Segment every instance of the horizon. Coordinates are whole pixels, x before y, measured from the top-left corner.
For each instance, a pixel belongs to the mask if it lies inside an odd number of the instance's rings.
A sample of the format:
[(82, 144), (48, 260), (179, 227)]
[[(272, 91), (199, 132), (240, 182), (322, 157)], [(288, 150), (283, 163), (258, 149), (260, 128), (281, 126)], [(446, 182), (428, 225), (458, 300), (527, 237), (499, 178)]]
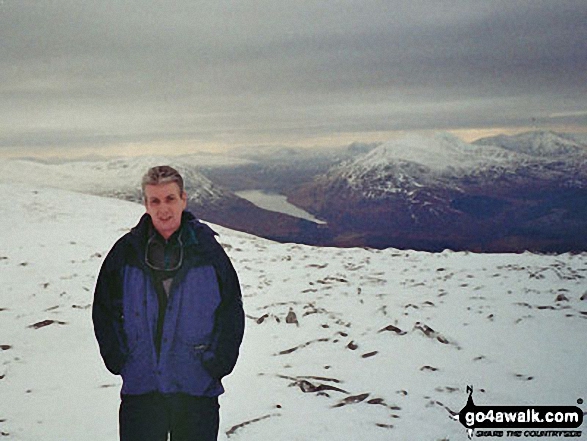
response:
[(74, 150), (56, 147), (37, 150), (27, 149), (24, 154), (22, 149), (6, 150), (0, 149), (0, 159), (33, 160), (50, 162), (90, 160), (97, 161), (129, 157), (174, 157), (195, 155), (210, 156), (224, 156), (237, 158), (241, 155), (239, 151), (257, 148), (261, 152), (265, 149), (296, 149), (300, 150), (341, 149), (348, 147), (354, 144), (381, 144), (405, 137), (411, 134), (421, 134), (425, 137), (440, 133), (448, 133), (467, 143), (471, 143), (486, 138), (503, 135), (508, 136), (515, 136), (527, 133), (534, 133), (549, 132), (564, 135), (587, 135), (587, 131), (568, 131), (530, 127), (523, 128), (470, 130), (420, 130), (408, 131), (404, 130), (386, 133), (387, 136), (371, 137), (366, 140), (352, 138), (340, 139), (340, 143), (315, 142), (309, 145), (305, 145), (301, 143), (247, 144), (215, 146), (211, 145), (195, 145), (188, 142), (181, 142), (175, 145), (168, 143), (143, 144), (137, 143), (131, 143), (123, 145), (78, 148)]

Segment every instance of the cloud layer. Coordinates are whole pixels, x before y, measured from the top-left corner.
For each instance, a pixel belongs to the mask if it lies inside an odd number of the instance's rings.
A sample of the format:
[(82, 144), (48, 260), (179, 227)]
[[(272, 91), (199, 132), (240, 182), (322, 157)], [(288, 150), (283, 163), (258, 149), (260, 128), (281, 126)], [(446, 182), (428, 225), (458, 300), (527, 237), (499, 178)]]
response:
[(342, 0), (330, 2), (253, 0), (245, 2), (214, 1), (108, 0), (97, 2), (86, 0), (5, 0), (0, 3), (0, 100), (0, 143), (1, 147), (107, 145), (115, 143), (185, 140), (234, 143), (274, 141), (351, 133), (420, 129), (451, 129), (546, 124), (552, 120), (586, 127), (587, 42), (587, 5), (583, 0), (451, 1)]

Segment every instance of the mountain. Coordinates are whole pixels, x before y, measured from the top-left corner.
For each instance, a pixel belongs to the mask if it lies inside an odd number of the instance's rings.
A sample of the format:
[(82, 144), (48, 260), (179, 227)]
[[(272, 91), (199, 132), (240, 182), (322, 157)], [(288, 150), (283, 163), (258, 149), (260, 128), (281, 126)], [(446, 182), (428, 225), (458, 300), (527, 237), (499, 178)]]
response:
[[(12, 159), (0, 164), (0, 173), (4, 182), (25, 182), (51, 186), (95, 195), (115, 197), (122, 199), (141, 201), (141, 179), (145, 172), (154, 165), (168, 164), (174, 166), (182, 173), (190, 199), (193, 204), (213, 203), (231, 196), (230, 192), (214, 184), (197, 170), (197, 166), (208, 161), (212, 164), (218, 162), (211, 157), (191, 156), (168, 157), (162, 156), (142, 156), (138, 157), (125, 157), (88, 161), (74, 161), (47, 163), (32, 160)], [(245, 161), (234, 161), (227, 160), (226, 164), (234, 165)]]
[(214, 183), (202, 173), (200, 169), (231, 168), (248, 164), (252, 161), (232, 157), (221, 159), (217, 156), (186, 155), (175, 157), (156, 156), (128, 157), (90, 161), (75, 161), (48, 163), (30, 160), (12, 159), (0, 163), (0, 182), (23, 182), (31, 184), (44, 185), (95, 195), (113, 197), (130, 201), (141, 202), (141, 179), (145, 172), (154, 165), (167, 164), (176, 168), (183, 175), (188, 197), (188, 208), (202, 219), (246, 232), (256, 233), (270, 239), (284, 241), (296, 241), (304, 243), (320, 243), (325, 235), (314, 222), (260, 208), (223, 187)]
[(366, 153), (375, 148), (378, 144), (353, 143), (348, 146), (335, 148), (259, 148), (255, 149), (243, 148), (233, 154), (249, 161), (243, 164), (229, 167), (205, 167), (201, 171), (213, 181), (233, 191), (254, 190), (260, 190), (282, 194), (286, 194), (294, 188), (310, 181), (316, 176), (326, 172), (335, 165)]
[[(224, 380), (226, 393), (220, 397), (220, 441), (369, 440), (466, 440), (466, 429), (453, 417), (467, 404), (467, 386), (473, 386), (475, 403), (486, 405), (575, 406), (585, 394), (587, 354), (583, 339), (587, 324), (587, 296), (585, 286), (587, 255), (485, 254), (462, 252), (425, 253), (410, 250), (318, 247), (274, 242), (211, 224), (232, 261), (241, 282), (247, 329), (235, 371)], [(94, 285), (101, 263), (117, 238), (129, 230), (145, 210), (139, 204), (40, 186), (11, 183), (0, 185), (0, 439), (11, 441), (100, 441), (116, 439), (121, 379), (110, 374), (103, 365), (93, 333), (91, 315)]]
[[(149, 166), (165, 163), (175, 166), (185, 177), (190, 209), (203, 220), (278, 241), (319, 245), (385, 248), (390, 247), (434, 251), (446, 249), (492, 252), (562, 252), (587, 250), (587, 145), (579, 136), (546, 132), (531, 132), (514, 136), (500, 136), (467, 143), (445, 132), (431, 135), (409, 134), (382, 144), (355, 144), (339, 149), (309, 149), (275, 148), (231, 153), (230, 157), (217, 155), (188, 155), (177, 157), (129, 157), (113, 159), (44, 163), (28, 160), (6, 160), (0, 164), (0, 181), (39, 184), (140, 202), (140, 179)], [(286, 195), (290, 202), (322, 220), (322, 224), (259, 207), (237, 195), (243, 189)]]
[(562, 135), (538, 132), (511, 137), (504, 136), (481, 140), (473, 144), (466, 143), (449, 134), (439, 133), (429, 136), (413, 134), (386, 143), (353, 161), (347, 161), (288, 194), (292, 202), (326, 221), (333, 230), (334, 242), (343, 245), (364, 245), (382, 248), (392, 246), (436, 251), (444, 249), (487, 251), (519, 251), (528, 250), (548, 252), (587, 250), (587, 148)]
[(523, 153), (537, 157), (557, 157), (572, 156), (585, 157), (585, 144), (572, 135), (563, 134), (547, 131), (539, 131), (537, 132), (530, 132), (512, 136), (500, 135), (481, 139), (474, 142), (475, 145), (492, 146), (497, 146), (516, 153)]

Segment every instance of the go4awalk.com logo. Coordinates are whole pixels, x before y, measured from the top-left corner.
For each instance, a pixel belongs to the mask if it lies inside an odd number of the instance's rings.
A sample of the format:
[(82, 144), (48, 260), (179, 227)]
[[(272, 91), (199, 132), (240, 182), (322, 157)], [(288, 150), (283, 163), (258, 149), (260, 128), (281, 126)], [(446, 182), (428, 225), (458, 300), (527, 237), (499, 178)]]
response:
[[(583, 411), (577, 406), (478, 406), (473, 403), (473, 387), (468, 385), (467, 390), (469, 395), (467, 403), (458, 415), (458, 419), (468, 431), (469, 438), (476, 437), (506, 437), (510, 438), (525, 437), (543, 438), (572, 437), (581, 437), (582, 432), (576, 429), (580, 427), (583, 421)], [(577, 403), (582, 405), (583, 401), (579, 399)]]

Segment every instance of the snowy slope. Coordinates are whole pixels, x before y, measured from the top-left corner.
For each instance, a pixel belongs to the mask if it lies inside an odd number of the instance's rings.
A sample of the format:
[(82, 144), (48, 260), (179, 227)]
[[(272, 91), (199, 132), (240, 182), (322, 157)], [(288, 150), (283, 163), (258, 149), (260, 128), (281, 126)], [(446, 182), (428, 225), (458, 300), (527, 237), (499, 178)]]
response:
[(563, 136), (550, 132), (534, 132), (512, 137), (502, 136), (480, 140), (472, 144), (464, 142), (451, 134), (441, 132), (428, 135), (412, 133), (385, 143), (353, 161), (347, 162), (333, 169), (328, 175), (318, 179), (314, 185), (339, 188), (345, 186), (366, 199), (379, 199), (398, 194), (410, 194), (422, 188), (446, 189), (459, 192), (466, 182), (490, 186), (496, 182), (507, 181), (535, 180), (554, 181), (573, 175), (570, 181), (574, 184), (581, 186), (581, 179), (587, 179), (587, 147)]
[[(393, 250), (317, 248), (293, 244), (279, 244), (215, 226), (241, 278), (248, 323), (237, 370), (225, 380), (227, 392), (221, 399), (221, 440), (466, 440), (466, 430), (449, 416), (466, 405), (466, 385), (474, 385), (476, 404), (544, 404), (575, 405), (578, 398), (587, 396), (586, 354), (583, 337), (587, 328), (587, 255), (480, 254), (443, 252), (438, 254)], [(144, 209), (133, 203), (20, 184), (0, 184), (0, 398), (0, 427), (1, 439), (35, 441), (116, 441), (119, 380), (103, 368), (92, 332), (90, 308), (94, 283), (101, 261), (115, 240), (136, 222)]]
[(241, 163), (247, 161), (230, 158), (219, 159), (212, 156), (197, 156), (163, 157), (143, 156), (145, 157), (128, 157), (108, 159), (101, 161), (76, 161), (56, 163), (44, 163), (36, 161), (20, 159), (9, 159), (0, 163), (0, 182), (19, 182), (40, 185), (46, 185), (79, 192), (97, 195), (112, 196), (124, 199), (131, 199), (135, 200), (140, 197), (140, 184), (142, 176), (151, 167), (157, 165), (171, 165), (177, 168), (190, 186), (189, 197), (195, 203), (200, 203), (220, 200), (228, 195), (226, 191), (218, 187), (196, 170), (196, 166), (216, 166)]
[(514, 156), (496, 148), (488, 148), (482, 149), (477, 146), (467, 143), (448, 133), (439, 132), (431, 135), (424, 135), (416, 133), (408, 134), (400, 138), (384, 143), (356, 161), (356, 165), (365, 168), (375, 168), (384, 166), (393, 161), (403, 161), (416, 163), (435, 171), (443, 171), (453, 169), (472, 169), (483, 165), (489, 161), (504, 161)]
[(536, 132), (529, 132), (511, 136), (503, 135), (492, 137), (484, 138), (474, 142), (475, 145), (490, 146), (497, 146), (511, 151), (540, 157), (581, 156), (587, 155), (587, 149), (584, 144), (579, 141), (577, 137), (548, 131), (538, 131)]

